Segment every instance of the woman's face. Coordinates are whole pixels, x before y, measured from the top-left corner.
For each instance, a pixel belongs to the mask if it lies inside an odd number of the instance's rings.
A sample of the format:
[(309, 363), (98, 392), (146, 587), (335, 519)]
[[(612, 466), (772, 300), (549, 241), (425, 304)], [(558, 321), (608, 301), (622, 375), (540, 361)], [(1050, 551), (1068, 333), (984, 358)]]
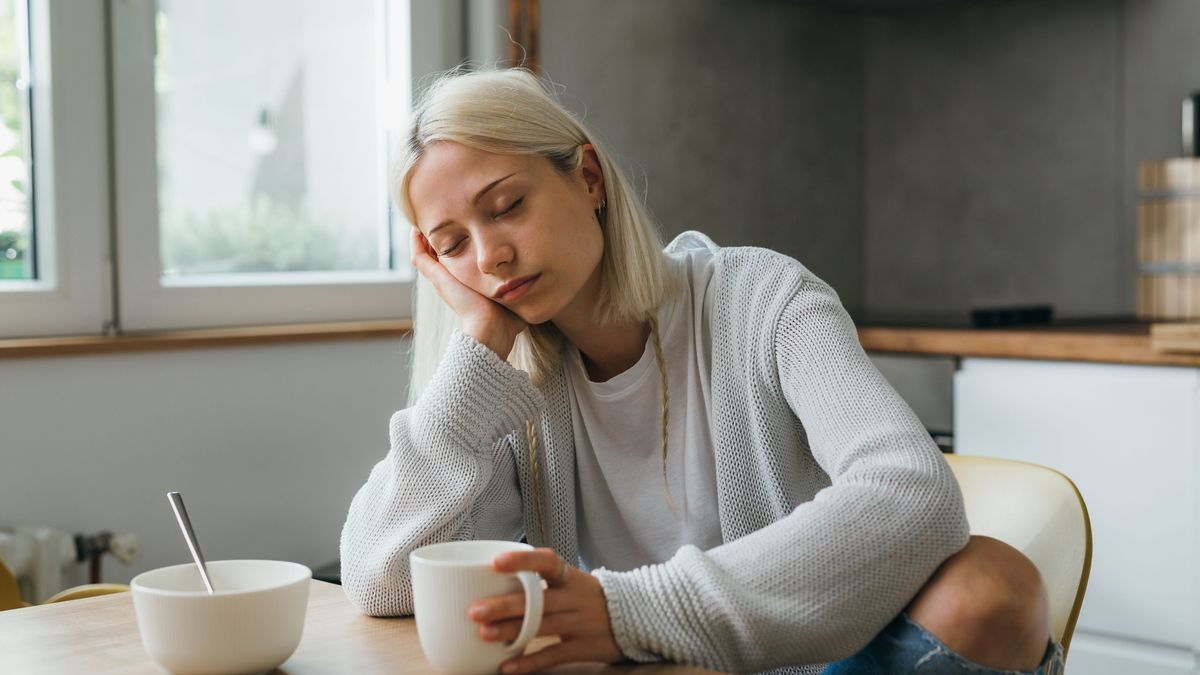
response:
[(412, 171), (408, 190), (417, 226), (435, 251), (439, 262), (461, 283), (507, 307), (528, 323), (537, 324), (556, 319), (566, 310), (590, 312), (598, 296), (603, 236), (594, 212), (604, 198), (603, 179), (594, 150), (586, 145), (582, 166), (564, 176), (543, 157), (493, 154), (452, 142), (441, 142), (431, 145)]

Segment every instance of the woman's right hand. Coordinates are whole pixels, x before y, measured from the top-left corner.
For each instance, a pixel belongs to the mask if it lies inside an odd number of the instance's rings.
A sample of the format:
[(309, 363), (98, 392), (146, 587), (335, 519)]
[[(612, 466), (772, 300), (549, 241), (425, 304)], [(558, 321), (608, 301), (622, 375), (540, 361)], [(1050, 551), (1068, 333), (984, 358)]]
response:
[(438, 260), (435, 252), (421, 232), (414, 226), (411, 233), (412, 264), (423, 277), (430, 281), (441, 298), (461, 318), (463, 331), (493, 351), (502, 359), (507, 359), (519, 334), (526, 329), (528, 324), (508, 308), (470, 288), (453, 276)]

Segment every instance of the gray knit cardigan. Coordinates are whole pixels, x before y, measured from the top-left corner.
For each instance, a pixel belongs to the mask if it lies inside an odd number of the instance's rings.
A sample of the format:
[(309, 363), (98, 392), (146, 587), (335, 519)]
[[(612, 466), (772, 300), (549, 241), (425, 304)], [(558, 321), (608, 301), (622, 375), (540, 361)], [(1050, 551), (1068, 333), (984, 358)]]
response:
[[(686, 545), (669, 561), (624, 572), (592, 570), (604, 588), (614, 636), (625, 657), (638, 661), (674, 660), (728, 672), (751, 672), (791, 666), (794, 672), (819, 672), (822, 663), (848, 656), (864, 646), (907, 604), (941, 562), (967, 544), (968, 528), (958, 484), (925, 429), (864, 354), (853, 325), (833, 290), (794, 259), (760, 248), (719, 248), (702, 235), (687, 232), (666, 248), (669, 255), (685, 255), (689, 249), (708, 249), (714, 269), (704, 293), (713, 294), (708, 321), (712, 335), (711, 424), (716, 457), (719, 518), (724, 544), (705, 552)], [(408, 554), (422, 545), (449, 540), (527, 538), (533, 546), (551, 546), (568, 561), (577, 562), (574, 432), (562, 369), (550, 373), (539, 390), (528, 377), (469, 336), (456, 332), (433, 380), (415, 406), (395, 413), (390, 424), (391, 448), (353, 500), (341, 537), (342, 580), (349, 599), (369, 615), (404, 615), (413, 613)], [(545, 540), (541, 540), (532, 504), (526, 420), (537, 421)]]

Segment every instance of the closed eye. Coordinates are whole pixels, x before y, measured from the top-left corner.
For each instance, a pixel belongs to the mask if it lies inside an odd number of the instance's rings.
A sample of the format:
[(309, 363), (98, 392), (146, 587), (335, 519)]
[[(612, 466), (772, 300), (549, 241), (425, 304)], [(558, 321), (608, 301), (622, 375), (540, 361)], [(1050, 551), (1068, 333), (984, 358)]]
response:
[(522, 203), (524, 198), (523, 197), (516, 200), (509, 206), (497, 215), (496, 217), (506, 215), (512, 212)]
[(442, 257), (454, 254), (454, 253), (460, 249), (462, 245), (466, 240), (466, 238), (461, 238), (450, 247), (442, 251), (439, 251), (438, 256)]

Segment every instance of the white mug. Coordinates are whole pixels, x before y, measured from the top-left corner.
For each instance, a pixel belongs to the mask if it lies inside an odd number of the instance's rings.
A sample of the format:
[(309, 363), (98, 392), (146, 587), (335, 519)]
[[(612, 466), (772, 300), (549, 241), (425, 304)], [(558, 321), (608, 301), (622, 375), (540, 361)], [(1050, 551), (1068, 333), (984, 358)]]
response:
[[(480, 675), (497, 672), (501, 663), (520, 653), (537, 634), (541, 624), (543, 609), (543, 592), (540, 576), (530, 571), (507, 574), (494, 571), (491, 562), (496, 555), (509, 551), (532, 550), (531, 546), (517, 542), (481, 540), (440, 543), (422, 547), (409, 554), (415, 615), (420, 643), (429, 663), (440, 671), (465, 675)], [(517, 639), (509, 644), (484, 641), (479, 632), (481, 625), (468, 617), (468, 610), (474, 603), (485, 598), (521, 592), (525, 593), (525, 610), (523, 624)]]

